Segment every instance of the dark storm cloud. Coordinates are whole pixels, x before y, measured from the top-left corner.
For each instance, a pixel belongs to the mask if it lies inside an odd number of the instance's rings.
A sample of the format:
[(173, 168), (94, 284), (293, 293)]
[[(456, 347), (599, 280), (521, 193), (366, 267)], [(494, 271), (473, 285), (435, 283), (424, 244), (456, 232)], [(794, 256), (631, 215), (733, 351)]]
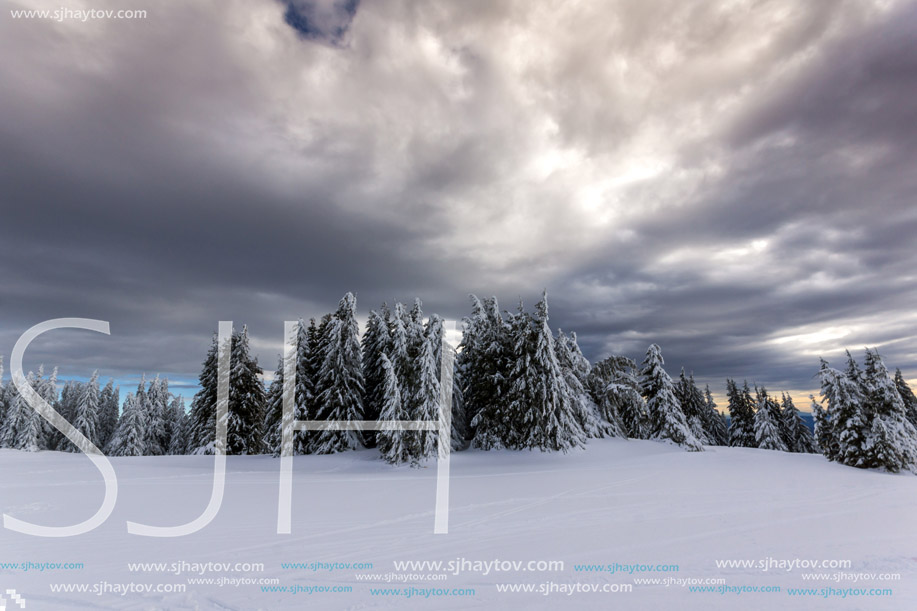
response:
[(190, 385), (219, 319), (248, 323), (264, 368), (274, 368), (283, 321), (330, 312), (344, 291), (356, 291), (362, 313), (384, 301), (424, 298), (425, 310), (458, 319), (468, 311), (467, 293), (496, 294), (509, 310), (522, 298), (529, 307), (548, 288), (553, 326), (576, 332), (590, 359), (621, 352), (639, 359), (649, 342), (659, 342), (673, 374), (683, 365), (721, 392), (724, 377), (748, 378), (776, 389), (810, 390), (819, 354), (837, 361), (845, 349), (874, 345), (912, 378), (917, 371), (914, 265), (917, 119), (917, 11), (913, 5), (882, 6), (859, 2), (693, 4), (676, 2), (570, 4), (373, 2), (331, 2), (204, 3), (159, 7), (146, 21), (73, 23), (0, 21), (0, 51), (22, 59), (0, 66), (0, 192), (3, 196), (0, 342), (6, 355), (22, 330), (49, 317), (80, 316), (111, 320), (112, 338), (62, 330), (37, 341), (26, 365), (61, 364), (63, 375), (165, 373)]
[(359, 5), (359, 0), (284, 0), (285, 9), (284, 21), (299, 33), (304, 39), (323, 41), (336, 45), (342, 44)]

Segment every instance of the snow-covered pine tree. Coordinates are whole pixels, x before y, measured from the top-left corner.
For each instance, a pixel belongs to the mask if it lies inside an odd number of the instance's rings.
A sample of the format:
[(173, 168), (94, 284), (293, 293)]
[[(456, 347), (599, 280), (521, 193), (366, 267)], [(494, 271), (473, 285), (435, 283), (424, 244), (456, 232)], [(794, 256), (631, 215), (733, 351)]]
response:
[(816, 401), (814, 396), (810, 394), (811, 407), (813, 415), (814, 425), (814, 437), (817, 445), (817, 449), (831, 461), (837, 460), (838, 454), (838, 444), (834, 434), (833, 428), (827, 413), (820, 403)]
[[(382, 402), (379, 420), (385, 420), (400, 421), (409, 420), (410, 416), (401, 397), (395, 368), (384, 352), (379, 362), (383, 375)], [(412, 456), (406, 431), (394, 430), (384, 430), (377, 433), (378, 448), (383, 459), (393, 464), (398, 464), (410, 461)]]
[(182, 455), (187, 454), (188, 448), (188, 442), (189, 426), (190, 420), (186, 411), (184, 398), (180, 396), (175, 395), (170, 406), (170, 411), (172, 414), (172, 432), (168, 449), (168, 455)]
[(164, 455), (170, 455), (173, 437), (178, 433), (176, 429), (183, 414), (178, 412), (179, 396), (172, 394), (169, 390), (167, 378), (162, 378), (161, 383), (162, 394), (165, 398), (165, 406), (162, 413), (166, 435), (161, 441), (162, 451)]
[[(265, 444), (268, 450), (276, 457), (284, 453), (285, 449), (282, 442), (283, 412), (283, 393), (285, 364), (283, 356), (279, 356), (277, 367), (267, 393), (266, 406), (266, 413), (264, 426), (265, 436)], [(293, 441), (289, 448), (285, 448), (291, 455), (293, 452)]]
[(686, 421), (692, 433), (703, 445), (711, 443), (705, 430), (702, 417), (704, 410), (704, 398), (697, 387), (693, 379), (693, 372), (690, 381), (686, 375), (683, 367), (680, 373), (679, 380), (675, 385), (675, 395), (685, 415)]
[(575, 400), (578, 396), (581, 407), (577, 407), (578, 420), (588, 437), (623, 436), (624, 432), (619, 418), (612, 420), (607, 420), (596, 402), (593, 398), (589, 388), (592, 366), (581, 350), (576, 333), (572, 332), (568, 335), (563, 334), (559, 329), (558, 334), (565, 336), (565, 347), (571, 357), (570, 368), (571, 377), (565, 371), (565, 378)]
[(787, 447), (781, 435), (780, 425), (781, 417), (779, 404), (768, 395), (767, 390), (763, 387), (757, 390), (757, 408), (754, 418), (754, 428), (757, 447), (761, 449), (770, 450), (787, 451)]
[[(347, 293), (340, 301), (338, 309), (333, 318), (329, 320), (323, 342), (324, 353), (316, 387), (317, 407), (316, 420), (363, 420), (363, 385), (362, 358), (356, 314), (356, 300), (352, 293)], [(326, 454), (355, 449), (361, 446), (361, 438), (357, 431), (340, 431), (329, 430), (317, 432), (310, 442), (310, 448), (313, 453)]]
[(18, 400), (18, 392), (13, 381), (11, 379), (4, 389), (3, 398), (3, 402), (6, 407), (6, 412), (3, 419), (0, 423), (0, 448), (7, 448), (11, 446), (12, 440), (15, 436), (15, 421), (19, 418), (14, 409)]
[(4, 371), (3, 366), (3, 358), (0, 354), (0, 434), (2, 434), (3, 423), (5, 422), (7, 408), (6, 397), (6, 387), (3, 381), (3, 375)]
[(488, 298), (482, 303), (472, 294), (472, 315), (465, 319), (465, 335), (463, 339), (461, 352), (464, 363), (462, 371), (463, 391), (466, 411), (474, 446), (483, 449), (494, 449), (502, 447), (508, 415), (509, 388), (511, 373), (514, 366), (513, 346), (510, 327), (500, 312), (496, 297)]
[(572, 339), (559, 328), (554, 344), (555, 353), (564, 381), (567, 386), (573, 410), (579, 425), (587, 438), (599, 438), (607, 436), (621, 435), (621, 431), (615, 428), (612, 423), (600, 416), (599, 409), (587, 390), (586, 385), (591, 367), (589, 363), (576, 345), (575, 334)]
[(787, 402), (787, 396), (785, 392), (782, 392), (780, 401), (778, 402), (775, 396), (773, 400), (777, 403), (778, 407), (777, 413), (779, 417), (777, 423), (780, 436), (786, 447), (786, 451), (790, 452), (794, 452), (794, 424), (790, 416), (785, 409)]
[(849, 350), (846, 350), (847, 362), (847, 366), (844, 373), (848, 379), (860, 389), (861, 393), (865, 395), (866, 389), (866, 380), (863, 372), (859, 365)]
[(650, 438), (670, 441), (691, 451), (703, 451), (702, 445), (689, 428), (682, 410), (676, 398), (672, 381), (665, 369), (660, 347), (656, 343), (649, 346), (641, 368), (641, 388), (646, 401), (651, 427)]
[[(53, 407), (57, 405), (59, 401), (60, 386), (58, 382), (58, 368), (54, 367), (50, 375), (46, 377), (43, 374), (44, 367), (40, 365), (36, 390), (48, 405)], [(32, 410), (34, 419), (36, 417), (43, 432), (40, 435), (40, 449), (53, 449), (50, 444), (51, 432), (58, 432), (49, 422), (39, 416), (35, 410)]]
[[(456, 365), (458, 358), (456, 348), (450, 345), (448, 348), (453, 366), (451, 371), (452, 375), (452, 440), (451, 451), (459, 451), (467, 449), (470, 444), (469, 423), (462, 390), (464, 384), (461, 371)], [(439, 358), (441, 364), (442, 354)]]
[(189, 417), (189, 454), (214, 454), (218, 373), (218, 335), (214, 334), (203, 364), (199, 379), (200, 390), (196, 393), (192, 401)]
[(531, 316), (525, 312), (521, 299), (516, 313), (506, 312), (506, 321), (509, 332), (509, 338), (513, 368), (507, 376), (506, 406), (502, 413), (502, 417), (497, 426), (492, 429), (492, 434), (498, 435), (499, 441), (493, 446), (514, 449), (525, 447), (523, 440), (530, 436), (528, 428), (531, 424), (526, 406), (532, 403), (533, 397), (526, 395), (524, 391), (528, 391), (531, 396), (534, 387), (525, 388), (527, 380), (519, 376), (530, 364), (530, 349), (529, 347), (532, 323)]
[(98, 437), (98, 447), (102, 448), (106, 447), (114, 432), (117, 427), (120, 411), (120, 389), (114, 385), (114, 380), (110, 378), (100, 393), (99, 404)]
[(704, 399), (703, 418), (705, 431), (707, 431), (709, 443), (713, 445), (725, 446), (728, 445), (728, 429), (725, 416), (719, 412), (710, 390), (709, 385), (706, 385), (703, 395)]
[(750, 392), (746, 381), (743, 389), (739, 389), (734, 380), (727, 378), (727, 386), (728, 408), (730, 415), (730, 423), (728, 431), (728, 442), (731, 447), (757, 447), (754, 428), (754, 412), (750, 402)]
[[(417, 371), (417, 383), (414, 396), (410, 404), (409, 419), (430, 422), (437, 422), (439, 418), (441, 394), (441, 390), (436, 363), (431, 344), (426, 337), (422, 334), (419, 348), (420, 352), (415, 360)], [(417, 462), (434, 455), (437, 449), (437, 439), (438, 433), (434, 431), (411, 431), (402, 433), (410, 439), (409, 445), (412, 453), (412, 459)]]
[[(222, 350), (229, 350), (229, 399), (227, 409), (227, 445), (226, 450), (228, 454), (256, 454), (262, 452), (263, 440), (261, 429), (264, 417), (264, 388), (259, 379), (262, 371), (257, 362), (249, 353), (247, 326), (240, 332), (234, 331)], [(192, 401), (190, 420), (189, 449), (191, 454), (212, 454), (215, 450), (216, 417), (219, 356), (218, 338), (215, 334), (205, 359), (199, 379), (200, 389)]]
[[(311, 322), (311, 327), (307, 327), (303, 319), (300, 319), (294, 328), (293, 340), (297, 349), (292, 357), (295, 361), (296, 377), (294, 392), (294, 407), (292, 419), (296, 421), (305, 421), (311, 418), (310, 411), (314, 401), (314, 388), (312, 380), (310, 329), (315, 330), (314, 318)], [(264, 426), (266, 450), (277, 456), (281, 455), (283, 404), (284, 364), (283, 357), (280, 357), (271, 385), (267, 394), (265, 420)], [(307, 453), (306, 438), (303, 431), (295, 431), (290, 451), (295, 455)]]
[(11, 379), (8, 387), (4, 389), (4, 394), (3, 401), (6, 407), (6, 412), (3, 419), (0, 423), (0, 448), (8, 448), (12, 442), (11, 438), (14, 430), (16, 414), (12, 411), (16, 403), (18, 392), (10, 391), (14, 384)]
[(143, 456), (146, 450), (147, 436), (145, 429), (147, 421), (147, 414), (143, 406), (136, 401), (136, 397), (132, 394), (128, 394), (125, 400), (121, 416), (117, 427), (106, 449), (106, 454), (117, 457), (128, 456)]
[(261, 454), (264, 450), (262, 427), (265, 415), (265, 390), (260, 378), (263, 372), (256, 359), (250, 353), (247, 326), (243, 325), (242, 331), (233, 335), (230, 367), (227, 436), (227, 453), (233, 455), (250, 455)]
[[(35, 452), (46, 448), (45, 432), (40, 415), (28, 405), (24, 397), (17, 390), (14, 394), (8, 413), (6, 426), (3, 432), (3, 437), (0, 441), (0, 447)], [(43, 396), (41, 374), (44, 370), (40, 368), (38, 377), (31, 370), (26, 377), (27, 382), (38, 394)]]
[(865, 451), (869, 434), (869, 427), (864, 410), (864, 399), (858, 379), (861, 375), (856, 373), (854, 378), (831, 367), (822, 358), (820, 371), (821, 387), (821, 394), (827, 406), (827, 420), (830, 424), (831, 432), (824, 434), (835, 443), (834, 454), (835, 460), (849, 466), (868, 468), (870, 460)]
[[(77, 407), (83, 391), (83, 384), (75, 380), (67, 380), (62, 384), (59, 398), (52, 404), (61, 416), (71, 424), (75, 422)], [(51, 426), (47, 429), (46, 440), (49, 448), (67, 452), (77, 452), (76, 447), (62, 434)]]
[[(326, 314), (318, 325), (314, 318), (310, 319), (306, 334), (306, 341), (304, 345), (308, 347), (304, 354), (298, 354), (297, 375), (308, 381), (307, 386), (309, 394), (302, 404), (297, 404), (296, 418), (304, 420), (314, 420), (318, 411), (319, 374), (322, 368), (324, 356), (326, 352), (325, 342), (328, 324), (330, 326), (331, 314)], [(306, 454), (311, 453), (313, 441), (318, 433), (313, 431), (297, 431), (294, 436), (294, 453)]]
[(649, 435), (649, 423), (644, 400), (641, 393), (636, 362), (631, 359), (623, 356), (611, 356), (597, 363), (590, 372), (589, 384), (590, 392), (604, 419), (609, 422), (626, 437), (645, 440)]
[[(390, 344), (391, 340), (387, 323), (383, 315), (378, 314), (375, 310), (370, 310), (365, 333), (362, 339), (362, 362), (365, 388), (364, 399), (364, 420), (374, 421), (379, 419), (383, 399), (384, 373), (381, 363), (381, 357), (390, 351)], [(363, 431), (363, 443), (368, 447), (376, 447), (376, 434), (371, 431)], [(383, 303), (382, 308), (383, 312), (387, 311), (387, 306)]]
[(162, 425), (154, 419), (154, 417), (147, 390), (148, 383), (144, 372), (134, 394), (134, 405), (139, 412), (143, 415), (144, 421), (142, 429), (146, 437), (144, 437), (142, 455), (151, 455), (152, 451), (151, 442), (151, 438), (158, 434), (157, 427)]
[[(147, 436), (146, 445), (146, 455), (157, 456), (167, 454), (171, 435), (171, 418), (169, 412), (169, 403), (171, 398), (168, 388), (168, 380), (160, 378), (158, 374), (149, 384), (144, 396), (147, 421), (145, 431)], [(143, 396), (138, 391), (137, 397)]]
[(908, 469), (917, 471), (917, 431), (907, 418), (905, 405), (884, 363), (877, 350), (866, 350), (864, 381), (866, 391), (864, 397), (867, 420), (870, 424), (870, 437), (865, 448), (870, 464), (893, 472)]
[(785, 441), (790, 452), (801, 453), (813, 453), (817, 452), (814, 436), (804, 422), (790, 395), (783, 393), (782, 402), (781, 416), (783, 420), (783, 429), (788, 433)]
[(510, 378), (510, 388), (507, 418), (503, 423), (501, 441), (505, 447), (517, 449), (525, 448), (567, 452), (571, 448), (584, 446), (586, 435), (578, 420), (571, 395), (558, 362), (554, 346), (554, 338), (549, 326), (547, 296), (544, 292), (532, 315), (526, 314), (520, 302), (519, 311), (512, 319), (515, 365)]
[[(451, 435), (451, 451), (458, 451), (466, 448), (467, 422), (465, 417), (464, 404), (461, 388), (461, 381), (456, 360), (456, 353), (454, 347), (446, 346), (450, 350), (453, 366), (451, 370), (452, 382)], [(443, 340), (445, 331), (442, 318), (436, 314), (432, 314), (427, 321), (425, 328), (425, 333), (433, 351), (436, 372), (439, 377), (441, 386), (445, 382), (442, 377), (443, 367)], [(446, 376), (450, 375), (450, 371), (446, 371)]]
[(466, 438), (470, 440), (473, 436), (472, 421), (477, 412), (476, 397), (472, 394), (476, 389), (475, 383), (471, 381), (471, 375), (475, 373), (475, 368), (482, 352), (481, 339), (484, 323), (483, 304), (472, 294), (472, 311), (471, 315), (464, 317), (461, 323), (462, 327), (462, 339), (457, 349), (455, 366), (457, 374), (456, 381), (460, 386), (463, 399), (465, 416), (467, 425)]
[(390, 339), (390, 350), (386, 352), (398, 380), (399, 388), (403, 401), (409, 401), (412, 391), (413, 382), (412, 377), (412, 365), (410, 357), (410, 317), (402, 303), (396, 301), (389, 325)]
[(903, 375), (900, 369), (896, 369), (894, 380), (896, 388), (905, 406), (907, 419), (914, 425), (917, 426), (917, 397), (905, 380)]
[(2, 402), (5, 406), (5, 414), (2, 421), (0, 421), (0, 447), (10, 447), (5, 445), (3, 440), (7, 437), (7, 432), (10, 425), (10, 420), (13, 416), (12, 409), (17, 399), (18, 391), (14, 383), (11, 379), (3, 388)]
[[(412, 420), (424, 419), (428, 421), (434, 421), (438, 418), (440, 394), (438, 376), (433, 359), (432, 349), (423, 322), (422, 304), (420, 299), (415, 299), (411, 309), (404, 321), (407, 339), (407, 362), (402, 372), (403, 376), (399, 381), (402, 400), (407, 403), (407, 408)], [(408, 440), (407, 444), (415, 456), (415, 462), (429, 455), (435, 447), (435, 435), (428, 431), (411, 431), (403, 433)], [(434, 389), (431, 384), (431, 375), (435, 385), (435, 397), (433, 393)]]
[[(100, 373), (96, 370), (86, 384), (82, 386), (82, 391), (78, 401), (73, 423), (73, 426), (98, 448), (101, 444), (99, 437), (99, 423), (100, 402), (98, 378)], [(68, 451), (77, 452), (87, 452), (89, 446), (78, 448), (72, 442), (68, 447)]]

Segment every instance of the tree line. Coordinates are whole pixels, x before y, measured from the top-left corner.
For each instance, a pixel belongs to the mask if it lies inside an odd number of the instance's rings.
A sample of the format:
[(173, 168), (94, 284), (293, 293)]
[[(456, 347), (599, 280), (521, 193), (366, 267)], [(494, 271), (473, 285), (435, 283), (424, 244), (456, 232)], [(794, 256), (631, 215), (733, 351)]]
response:
[[(515, 311), (501, 310), (495, 297), (481, 300), (471, 295), (471, 314), (463, 319), (463, 338), (454, 352), (451, 449), (534, 449), (565, 452), (584, 445), (592, 438), (611, 437), (662, 440), (696, 452), (717, 445), (806, 453), (822, 452), (828, 459), (859, 467), (878, 467), (893, 471), (917, 468), (917, 400), (898, 369), (893, 380), (877, 351), (867, 350), (864, 370), (848, 353), (847, 371), (841, 373), (822, 361), (820, 403), (813, 398), (814, 436), (788, 394), (772, 395), (765, 388), (726, 380), (729, 419), (718, 410), (709, 386), (702, 390), (683, 368), (675, 381), (668, 375), (659, 345), (650, 345), (641, 364), (625, 356), (611, 356), (591, 365), (580, 350), (575, 332), (551, 331), (546, 294), (530, 312), (520, 303)], [(436, 420), (439, 414), (444, 326), (441, 316), (424, 314), (419, 298), (409, 307), (400, 302), (371, 311), (361, 336), (354, 295), (347, 293), (332, 314), (295, 324), (290, 367), (295, 368), (294, 415), (295, 420)], [(87, 383), (69, 381), (59, 386), (55, 372), (28, 375), (29, 384), (91, 441), (112, 456), (214, 453), (215, 442), (219, 340), (214, 334), (199, 377), (199, 389), (187, 411), (183, 399), (169, 392), (168, 379), (143, 380), (119, 407), (119, 388), (110, 380), (100, 391), (97, 372)], [(247, 327), (231, 334), (227, 442), (229, 455), (282, 453), (284, 363), (282, 356), (268, 388), (262, 381), (263, 371), (250, 351)], [(437, 431), (325, 431), (296, 431), (290, 450), (295, 454), (327, 454), (374, 446), (387, 462), (418, 464), (436, 453)], [(0, 390), (0, 447), (75, 451), (71, 443), (45, 423), (9, 383)]]

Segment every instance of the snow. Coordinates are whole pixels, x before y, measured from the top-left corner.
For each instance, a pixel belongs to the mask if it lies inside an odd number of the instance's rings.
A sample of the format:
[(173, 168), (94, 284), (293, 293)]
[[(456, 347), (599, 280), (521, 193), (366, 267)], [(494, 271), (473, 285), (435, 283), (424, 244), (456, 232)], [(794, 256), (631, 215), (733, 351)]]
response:
[[(103, 526), (83, 536), (61, 539), (36, 538), (0, 528), (0, 562), (83, 562), (83, 570), (0, 570), (0, 587), (15, 589), (28, 603), (27, 611), (73, 609), (556, 609), (561, 607), (615, 609), (917, 609), (917, 530), (913, 525), (917, 477), (860, 470), (829, 462), (821, 456), (741, 448), (706, 447), (706, 452), (688, 452), (663, 442), (592, 439), (585, 450), (557, 453), (470, 450), (452, 455), (450, 533), (433, 535), (434, 468), (390, 467), (372, 450), (294, 457), (293, 534), (276, 535), (279, 460), (268, 456), (229, 457), (225, 500), (214, 522), (194, 535), (166, 540), (127, 535), (125, 521), (166, 526), (188, 522), (201, 514), (210, 496), (213, 456), (176, 456), (111, 458), (119, 479), (119, 499), (113, 514)], [(19, 518), (48, 526), (78, 522), (95, 512), (102, 495), (102, 482), (89, 461), (79, 454), (0, 450), (0, 510)], [(190, 585), (187, 593), (107, 595), (51, 593), (51, 583), (187, 583), (188, 575), (129, 572), (127, 562), (264, 562), (262, 573), (207, 573), (205, 577), (279, 578), (285, 586), (352, 586), (352, 593), (262, 593), (260, 585)], [(446, 582), (413, 583), (416, 588), (475, 588), (475, 597), (418, 597), (372, 596), (369, 587), (410, 587), (401, 583), (373, 584), (356, 580), (355, 573), (391, 574), (394, 560), (564, 560), (564, 571), (450, 575)], [(783, 593), (690, 593), (687, 587), (636, 585), (631, 593), (524, 594), (496, 592), (500, 583), (627, 583), (659, 575), (575, 572), (573, 564), (679, 564), (675, 578), (725, 577), (729, 586), (780, 585)], [(717, 569), (715, 560), (771, 558), (851, 559), (850, 573), (877, 572), (902, 574), (896, 582), (840, 583), (803, 581), (802, 570)], [(791, 597), (788, 587), (893, 587), (892, 597), (849, 598)], [(373, 562), (371, 571), (283, 569), (283, 562)]]

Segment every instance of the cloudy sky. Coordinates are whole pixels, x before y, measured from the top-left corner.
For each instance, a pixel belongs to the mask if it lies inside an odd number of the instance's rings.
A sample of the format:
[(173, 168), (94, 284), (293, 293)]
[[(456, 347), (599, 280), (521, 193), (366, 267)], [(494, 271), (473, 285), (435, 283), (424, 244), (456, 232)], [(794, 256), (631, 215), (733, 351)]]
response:
[(348, 290), (356, 292), (362, 315), (383, 301), (423, 299), (425, 310), (456, 319), (468, 313), (468, 294), (496, 295), (507, 309), (549, 291), (552, 326), (575, 332), (593, 360), (614, 353), (640, 358), (650, 342), (660, 343), (672, 374), (683, 365), (720, 392), (727, 375), (801, 393), (814, 387), (819, 354), (837, 362), (846, 348), (876, 347), (911, 379), (917, 377), (917, 35), (917, 4), (891, 1), (616, 2), (327, 0), (210, 0), (116, 3), (72, 1), (69, 9), (146, 9), (146, 19), (16, 19), (12, 10), (61, 8), (59, 0), (4, 0), (0, 21), (0, 229), (0, 351), (6, 360), (19, 333), (48, 318), (75, 316), (110, 320), (112, 336), (60, 330), (35, 342), (25, 364), (58, 364), (64, 377), (88, 375), (95, 368), (126, 381), (146, 372), (192, 383), (219, 319), (248, 324), (263, 366), (274, 369), (284, 320), (322, 315)]

